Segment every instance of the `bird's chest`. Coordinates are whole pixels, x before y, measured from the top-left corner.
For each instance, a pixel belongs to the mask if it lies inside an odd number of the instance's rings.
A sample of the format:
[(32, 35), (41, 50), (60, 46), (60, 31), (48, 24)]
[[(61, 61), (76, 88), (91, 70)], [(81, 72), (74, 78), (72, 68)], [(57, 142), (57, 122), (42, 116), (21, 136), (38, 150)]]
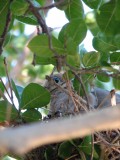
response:
[(63, 114), (70, 114), (74, 112), (74, 103), (71, 97), (71, 96), (64, 92), (57, 91), (53, 93), (52, 92), (50, 107), (50, 109), (53, 114), (57, 112), (59, 112)]

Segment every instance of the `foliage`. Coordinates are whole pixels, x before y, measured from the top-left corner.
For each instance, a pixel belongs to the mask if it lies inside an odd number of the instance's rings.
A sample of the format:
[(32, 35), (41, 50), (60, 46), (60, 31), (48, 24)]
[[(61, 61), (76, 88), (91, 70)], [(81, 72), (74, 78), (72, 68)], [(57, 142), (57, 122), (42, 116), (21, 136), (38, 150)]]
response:
[[(100, 87), (104, 86), (105, 89), (106, 84), (110, 84), (112, 90), (112, 85), (116, 90), (120, 90), (120, 75), (119, 71), (120, 59), (120, 0), (93, 0), (89, 1), (85, 0), (66, 0), (62, 3), (58, 0), (53, 0), (57, 8), (63, 11), (69, 22), (63, 26), (58, 34), (57, 39), (54, 35), (51, 28), (48, 28), (45, 22), (45, 16), (44, 7), (47, 1), (48, 0), (35, 0), (31, 1), (27, 0), (0, 0), (0, 78), (0, 122), (7, 120), (11, 123), (27, 123), (41, 120), (43, 115), (40, 109), (47, 106), (50, 101), (50, 94), (40, 83), (40, 78), (43, 79), (45, 75), (51, 73), (53, 66), (55, 66), (58, 71), (63, 70), (70, 76), (73, 72), (80, 73), (81, 77), (84, 81), (84, 84), (87, 92), (89, 92), (91, 83)], [(78, 155), (83, 159), (90, 159), (92, 145), (91, 144), (91, 136), (89, 136), (84, 138), (84, 140), (77, 144), (72, 141), (61, 143), (58, 149), (58, 155), (60, 159), (63, 159), (71, 157), (73, 152)], [(92, 51), (87, 51), (81, 44), (85, 38), (88, 30), (93, 34), (93, 38), (92, 42), (94, 50)], [(28, 35), (25, 34), (25, 26), (27, 24), (36, 26), (37, 34), (35, 33)], [(73, 79), (74, 89), (81, 95), (85, 94), (81, 89), (80, 83), (76, 78)], [(86, 14), (85, 15), (84, 11), (83, 3), (94, 10)], [(99, 159), (99, 152), (97, 152), (97, 146), (94, 151), (93, 159)], [(45, 153), (45, 159), (49, 159), (50, 151), (54, 148), (48, 148)], [(5, 81), (9, 87), (9, 90), (5, 85)], [(7, 57), (7, 63), (5, 63), (5, 57)], [(6, 117), (10, 112), (10, 118)], [(38, 26), (42, 28), (39, 31)], [(14, 101), (15, 97), (17, 101)], [(8, 157), (3, 159), (9, 159)]]

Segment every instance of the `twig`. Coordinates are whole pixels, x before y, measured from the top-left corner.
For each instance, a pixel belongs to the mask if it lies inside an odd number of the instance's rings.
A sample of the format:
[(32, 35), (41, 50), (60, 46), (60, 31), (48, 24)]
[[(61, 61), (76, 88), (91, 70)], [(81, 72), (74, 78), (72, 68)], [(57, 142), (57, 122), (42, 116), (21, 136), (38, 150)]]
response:
[(91, 137), (91, 147), (92, 145), (91, 150), (91, 155), (90, 160), (93, 160), (94, 152), (94, 134), (92, 134)]
[(83, 90), (85, 94), (85, 97), (87, 101), (88, 109), (90, 110), (89, 98), (88, 98), (86, 90), (83, 82), (81, 76), (78, 76), (75, 71), (71, 70), (71, 71), (75, 76), (80, 83)]
[[(71, 118), (68, 117), (68, 118), (52, 120), (47, 123), (36, 123), (23, 126), (21, 126), (14, 128), (10, 128), (0, 131), (0, 152), (2, 152), (7, 153), (8, 151), (13, 152), (18, 154), (22, 154), (27, 152), (36, 147), (47, 144), (51, 143), (55, 143), (75, 138), (79, 138), (90, 134), (96, 131), (101, 131), (105, 130), (116, 129), (120, 127), (120, 105), (116, 106), (117, 107), (97, 111), (95, 112), (90, 112), (83, 115), (79, 115)], [(18, 137), (20, 138), (16, 138), (16, 135)]]
[[(65, 0), (60, 0), (62, 1), (59, 1), (50, 5), (41, 7), (36, 7), (36, 10), (43, 10), (50, 9), (56, 7), (65, 5)], [(66, 2), (66, 4), (67, 4), (67, 3)]]
[(1, 77), (0, 80), (1, 81), (4, 88), (9, 98), (11, 99), (10, 95)]
[[(4, 30), (0, 38), (0, 56), (2, 54), (3, 48), (2, 48), (7, 34), (8, 29), (9, 29), (11, 18), (11, 12), (9, 8), (6, 18), (6, 22)], [(11, 1), (10, 2), (11, 4)]]
[(3, 93), (1, 89), (0, 90), (0, 94), (2, 98), (6, 101), (7, 101), (7, 99)]
[(10, 99), (14, 107), (15, 107), (14, 101), (13, 98), (13, 92), (11, 84), (11, 81), (8, 73), (8, 69), (7, 62), (6, 58), (4, 58), (4, 61), (6, 73), (8, 80), (10, 91)]

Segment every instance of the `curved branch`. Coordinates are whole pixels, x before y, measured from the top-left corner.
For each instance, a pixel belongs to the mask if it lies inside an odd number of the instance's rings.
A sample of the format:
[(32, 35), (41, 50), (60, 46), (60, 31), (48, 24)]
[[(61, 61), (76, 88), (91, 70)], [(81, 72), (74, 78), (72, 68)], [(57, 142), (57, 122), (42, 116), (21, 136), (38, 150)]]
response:
[(40, 123), (31, 124), (14, 128), (10, 128), (0, 131), (0, 152), (4, 153), (9, 152), (13, 152), (18, 154), (22, 154), (27, 152), (36, 147), (47, 144), (67, 140), (74, 138), (82, 137), (90, 134), (96, 131), (100, 131), (104, 130), (115, 129), (120, 128), (120, 104), (119, 106), (111, 108), (88, 113), (83, 115), (79, 115), (75, 117), (62, 119), (52, 120), (47, 123), (44, 122)]

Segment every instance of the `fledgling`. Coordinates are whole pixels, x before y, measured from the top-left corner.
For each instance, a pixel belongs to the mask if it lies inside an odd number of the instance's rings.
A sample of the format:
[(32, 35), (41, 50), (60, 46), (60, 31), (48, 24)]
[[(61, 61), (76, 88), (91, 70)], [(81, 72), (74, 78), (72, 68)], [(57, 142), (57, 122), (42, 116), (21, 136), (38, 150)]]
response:
[[(67, 83), (64, 79), (62, 75), (63, 74), (54, 74), (56, 75), (47, 76), (47, 81), (45, 85), (46, 88), (51, 92), (51, 96), (50, 109), (49, 115), (57, 115), (61, 114), (61, 116), (78, 113), (83, 113), (84, 111), (88, 111), (88, 109), (87, 102), (78, 95), (77, 94), (74, 90), (72, 86), (72, 83)], [(110, 106), (111, 106), (111, 101), (110, 97), (105, 100), (103, 104), (103, 100), (106, 99), (104, 98), (110, 94), (110, 92), (106, 90), (98, 88), (95, 87), (93, 91), (87, 95), (88, 97), (89, 103), (89, 107), (94, 109), (96, 108), (102, 103), (101, 109), (102, 108)], [(120, 95), (116, 94), (116, 102), (117, 104), (120, 103)]]

